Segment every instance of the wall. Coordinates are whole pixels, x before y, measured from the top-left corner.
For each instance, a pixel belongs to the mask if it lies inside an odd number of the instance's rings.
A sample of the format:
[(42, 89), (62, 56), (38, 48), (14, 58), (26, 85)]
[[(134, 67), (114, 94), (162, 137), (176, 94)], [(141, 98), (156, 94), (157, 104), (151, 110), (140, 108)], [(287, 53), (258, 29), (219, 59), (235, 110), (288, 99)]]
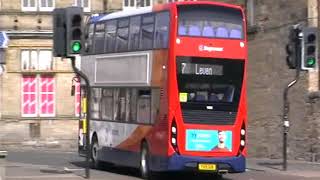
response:
[[(308, 1), (302, 0), (289, 1), (283, 0), (257, 0), (255, 6), (255, 20), (258, 31), (259, 32), (249, 35), (249, 54), (248, 77), (248, 92), (249, 146), (249, 155), (256, 157), (282, 158), (282, 119), (283, 93), (284, 87), (295, 77), (295, 70), (289, 70), (286, 64), (286, 55), (285, 46), (288, 40), (288, 30), (289, 26), (297, 23), (306, 24), (307, 22)], [(319, 102), (311, 103), (308, 99), (308, 89), (311, 84), (307, 83), (311, 80), (307, 72), (302, 72), (300, 80), (289, 92), (290, 108), (290, 126), (288, 147), (289, 159), (315, 160), (320, 161), (319, 136)]]

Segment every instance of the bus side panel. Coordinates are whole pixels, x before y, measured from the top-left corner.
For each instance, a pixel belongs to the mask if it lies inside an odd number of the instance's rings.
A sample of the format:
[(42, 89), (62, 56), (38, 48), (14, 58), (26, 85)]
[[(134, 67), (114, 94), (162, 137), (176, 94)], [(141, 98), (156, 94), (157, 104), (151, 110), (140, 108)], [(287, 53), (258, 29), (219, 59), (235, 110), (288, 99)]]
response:
[(150, 165), (152, 170), (161, 169), (165, 169), (167, 168), (165, 160), (166, 160), (168, 149), (168, 110), (167, 87), (167, 78), (168, 54), (168, 50), (155, 50), (153, 54), (154, 64), (153, 63), (152, 84), (152, 88), (160, 88), (160, 102), (159, 107), (156, 111), (155, 121), (152, 131), (147, 138), (147, 142), (149, 147), (149, 149), (151, 156), (151, 161)]
[(107, 121), (98, 121), (92, 120), (91, 123), (92, 129), (95, 129), (95, 131), (91, 133), (96, 133), (98, 138), (99, 146), (99, 152), (98, 156), (101, 161), (110, 162), (115, 164), (128, 166), (137, 167), (139, 163), (138, 161), (139, 157), (139, 149), (140, 143), (145, 136), (151, 131), (152, 127), (147, 125), (130, 124), (122, 123)]

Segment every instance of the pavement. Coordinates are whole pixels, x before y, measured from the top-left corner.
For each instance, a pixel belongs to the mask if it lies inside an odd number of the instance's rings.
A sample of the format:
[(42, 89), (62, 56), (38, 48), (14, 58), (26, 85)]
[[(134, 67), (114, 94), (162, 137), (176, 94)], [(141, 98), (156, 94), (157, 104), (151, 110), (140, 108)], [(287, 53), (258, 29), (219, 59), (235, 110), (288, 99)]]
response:
[(287, 169), (285, 172), (283, 169), (283, 164), (282, 159), (278, 159), (252, 158), (248, 158), (247, 161), (247, 170), (250, 171), (262, 171), (266, 172), (283, 174), (284, 175), (299, 176), (302, 178), (311, 178), (320, 179), (320, 163), (314, 162), (299, 161), (291, 160), (287, 161)]
[[(0, 156), (0, 180), (35, 180), (42, 179), (51, 180), (55, 179), (78, 180), (84, 180), (84, 164), (76, 164), (82, 161), (83, 163), (83, 158), (80, 160), (76, 153), (69, 152), (69, 154), (63, 153), (58, 154), (33, 152), (20, 152), (12, 153), (2, 152), (2, 156)], [(303, 161), (296, 161), (288, 160), (287, 172), (282, 170), (282, 159), (277, 159), (247, 158), (247, 174), (256, 174), (257, 179), (265, 179), (263, 178), (258, 178), (270, 173), (270, 177), (272, 180), (272, 174), (275, 177), (286, 177), (289, 179), (297, 179), (320, 180), (320, 163), (307, 162)], [(96, 180), (108, 179), (117, 180), (140, 179), (136, 173), (134, 172), (128, 175), (117, 170), (113, 173), (107, 173), (103, 171), (91, 170), (91, 179)], [(235, 178), (231, 175), (232, 179), (254, 179), (252, 178)], [(226, 179), (230, 179), (228, 174)]]

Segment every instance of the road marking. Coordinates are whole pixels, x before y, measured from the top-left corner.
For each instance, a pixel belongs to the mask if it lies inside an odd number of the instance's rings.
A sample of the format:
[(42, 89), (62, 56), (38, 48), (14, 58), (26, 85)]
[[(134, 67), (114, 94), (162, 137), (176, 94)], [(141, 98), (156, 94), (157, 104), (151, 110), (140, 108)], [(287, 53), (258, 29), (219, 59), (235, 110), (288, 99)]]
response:
[(77, 168), (79, 169), (73, 168), (75, 169), (71, 168), (69, 169), (68, 167), (64, 167), (64, 170), (67, 171), (72, 171), (70, 172), (75, 171), (82, 171), (86, 169), (83, 168)]
[(53, 178), (79, 178), (83, 179), (82, 177), (75, 175), (41, 175), (37, 176), (7, 176), (4, 178), (9, 179), (38, 179)]
[(257, 171), (264, 172), (266, 170), (260, 169), (250, 168), (246, 168), (246, 172), (251, 171)]

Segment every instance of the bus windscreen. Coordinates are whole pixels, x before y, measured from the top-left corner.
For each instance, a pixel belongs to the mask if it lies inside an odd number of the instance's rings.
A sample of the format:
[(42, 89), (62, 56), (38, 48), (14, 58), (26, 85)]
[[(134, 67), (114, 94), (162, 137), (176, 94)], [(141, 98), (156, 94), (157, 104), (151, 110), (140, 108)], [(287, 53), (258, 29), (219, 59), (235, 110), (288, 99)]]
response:
[(178, 7), (178, 36), (190, 36), (212, 38), (235, 39), (244, 39), (243, 20), (242, 12), (238, 9), (230, 8), (219, 6), (207, 6), (202, 5), (194, 6), (182, 5)]
[(179, 93), (179, 99), (183, 116), (185, 122), (192, 123), (221, 124), (230, 124), (234, 123), (239, 104), (244, 73), (244, 60), (215, 59), (213, 58), (191, 57), (177, 57), (177, 74)]

